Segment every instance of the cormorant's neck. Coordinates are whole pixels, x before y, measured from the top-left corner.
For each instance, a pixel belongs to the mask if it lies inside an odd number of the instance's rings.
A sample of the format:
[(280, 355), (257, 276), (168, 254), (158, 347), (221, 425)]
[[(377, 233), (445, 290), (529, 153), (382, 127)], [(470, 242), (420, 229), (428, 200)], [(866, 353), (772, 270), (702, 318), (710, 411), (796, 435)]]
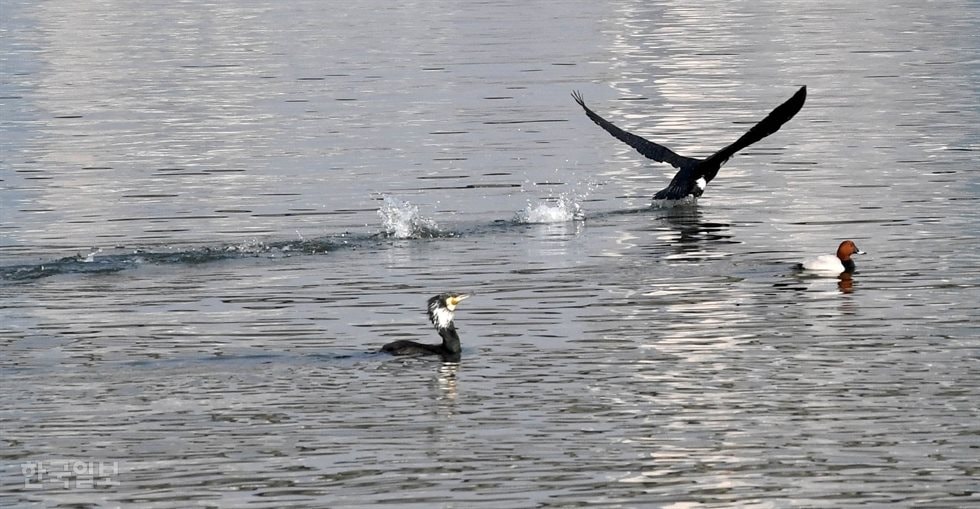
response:
[(438, 331), (443, 340), (443, 346), (445, 350), (453, 354), (459, 354), (461, 350), (460, 340), (454, 325), (451, 321), (450, 324), (446, 327), (438, 329)]

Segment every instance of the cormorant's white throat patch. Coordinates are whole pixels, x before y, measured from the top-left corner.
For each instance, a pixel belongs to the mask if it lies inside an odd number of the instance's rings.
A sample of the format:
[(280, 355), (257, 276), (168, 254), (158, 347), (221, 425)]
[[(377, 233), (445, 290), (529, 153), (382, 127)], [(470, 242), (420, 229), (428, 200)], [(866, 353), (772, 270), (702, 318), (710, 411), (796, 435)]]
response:
[(430, 315), (433, 323), (438, 329), (447, 328), (452, 322), (454, 317), (454, 313), (445, 307), (441, 306), (436, 301), (430, 308)]

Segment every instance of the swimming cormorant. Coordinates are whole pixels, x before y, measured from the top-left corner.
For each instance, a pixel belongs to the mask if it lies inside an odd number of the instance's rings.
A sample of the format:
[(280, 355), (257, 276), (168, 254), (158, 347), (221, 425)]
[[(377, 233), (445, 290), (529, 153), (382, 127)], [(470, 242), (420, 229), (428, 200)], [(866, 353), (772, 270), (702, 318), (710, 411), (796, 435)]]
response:
[(654, 195), (654, 200), (678, 200), (690, 195), (700, 197), (705, 187), (717, 174), (722, 165), (737, 152), (775, 132), (801, 109), (806, 99), (806, 89), (804, 85), (788, 100), (776, 108), (766, 117), (733, 143), (727, 146), (705, 159), (692, 158), (679, 155), (668, 148), (621, 129), (603, 118), (587, 107), (581, 94), (577, 90), (572, 93), (573, 98), (580, 105), (591, 120), (615, 137), (629, 145), (648, 158), (661, 162), (666, 162), (679, 169), (668, 186)]
[(461, 352), (460, 340), (454, 324), (454, 312), (459, 302), (470, 296), (466, 294), (452, 293), (444, 293), (431, 297), (428, 301), (428, 316), (430, 321), (434, 326), (443, 340), (441, 344), (423, 344), (408, 340), (401, 340), (386, 344), (381, 348), (381, 352), (399, 356), (414, 355), (438, 355), (447, 360), (458, 360)]

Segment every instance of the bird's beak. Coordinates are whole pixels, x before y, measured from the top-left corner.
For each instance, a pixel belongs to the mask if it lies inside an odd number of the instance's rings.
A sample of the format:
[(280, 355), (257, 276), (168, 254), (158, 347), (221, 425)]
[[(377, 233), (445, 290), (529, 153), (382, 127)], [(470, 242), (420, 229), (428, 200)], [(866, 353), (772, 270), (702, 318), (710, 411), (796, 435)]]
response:
[(460, 294), (462, 295), (458, 295), (453, 298), (452, 299), (454, 305), (458, 304), (461, 301), (466, 299), (470, 297), (470, 294)]
[(866, 252), (861, 250), (857, 250), (854, 254), (864, 255), (867, 254)]

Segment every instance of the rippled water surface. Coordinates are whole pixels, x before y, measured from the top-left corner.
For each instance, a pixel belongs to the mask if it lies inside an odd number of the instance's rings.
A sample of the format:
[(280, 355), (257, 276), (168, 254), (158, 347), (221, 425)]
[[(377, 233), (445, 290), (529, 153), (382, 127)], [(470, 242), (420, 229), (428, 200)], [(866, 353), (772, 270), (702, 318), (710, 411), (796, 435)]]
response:
[[(5, 507), (959, 507), (980, 506), (980, 169), (979, 6), (974, 2), (664, 2), (628, 1), (352, 3), (328, 7), (324, 2), (50, 2), (5, 1), (2, 10), (2, 218), (1, 505)], [(674, 170), (645, 159), (592, 124), (568, 96), (575, 88), (606, 118), (685, 154), (702, 158), (735, 138), (805, 83), (810, 94), (802, 111), (780, 131), (730, 160), (696, 205), (651, 208), (649, 197), (667, 183)], [(474, 293), (455, 314), (464, 346), (460, 363), (386, 357), (374, 352), (393, 339), (438, 340), (423, 312), (427, 297), (449, 289)], [(793, 264), (809, 255), (829, 253), (846, 237), (867, 251), (852, 278), (819, 278), (797, 273)]]

